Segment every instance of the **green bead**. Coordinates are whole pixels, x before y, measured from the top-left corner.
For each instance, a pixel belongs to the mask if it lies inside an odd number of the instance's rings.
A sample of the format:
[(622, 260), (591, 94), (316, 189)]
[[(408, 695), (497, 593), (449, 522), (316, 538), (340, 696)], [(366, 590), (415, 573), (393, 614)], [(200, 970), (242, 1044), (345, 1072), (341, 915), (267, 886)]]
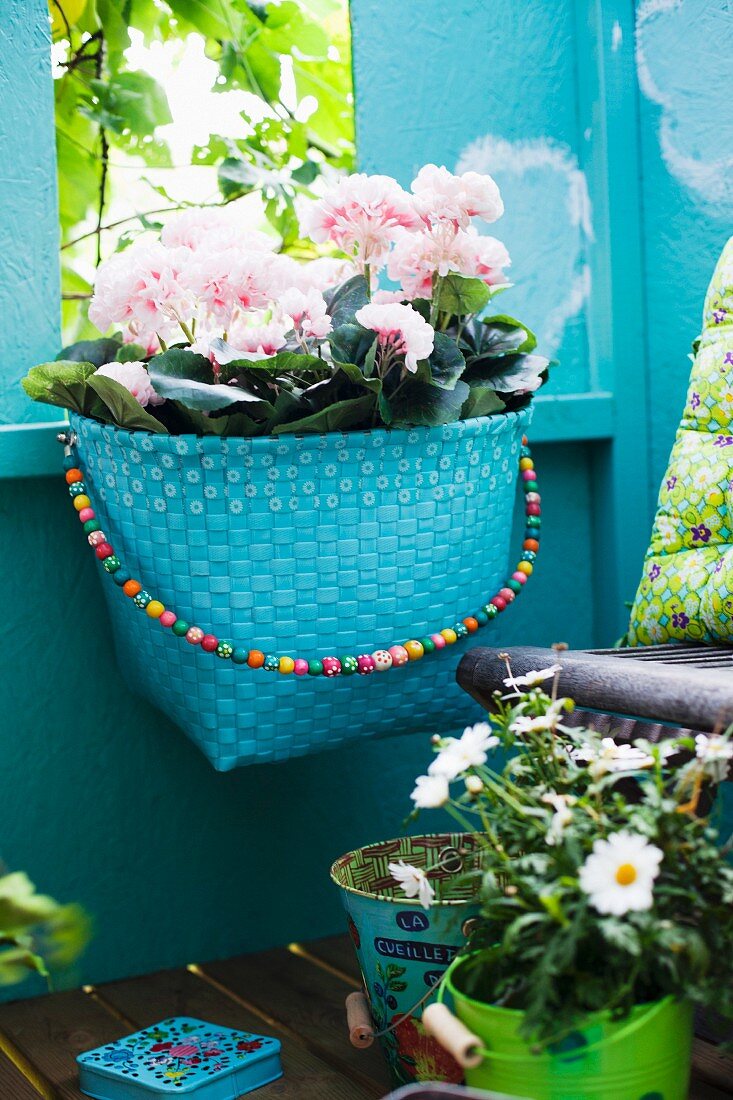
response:
[(100, 522), (96, 519), (92, 519), (87, 521), (83, 523), (83, 530), (87, 535), (95, 531), (101, 530), (101, 526)]
[(86, 488), (85, 484), (82, 480), (81, 482), (76, 482), (69, 486), (69, 493), (72, 498), (86, 493)]
[(435, 644), (430, 637), (424, 637), (419, 639), (420, 643), (423, 647), (425, 653), (429, 653), (435, 651)]
[(111, 574), (116, 573), (121, 567), (121, 561), (116, 555), (112, 555), (104, 560), (103, 565), (105, 570)]
[(524, 482), (524, 489), (525, 493), (538, 491), (538, 484), (536, 480), (532, 480)]
[(228, 659), (232, 658), (233, 652), (233, 646), (227, 641), (222, 640), (217, 644), (216, 655), (222, 659)]
[(358, 666), (356, 659), (353, 655), (348, 655), (340, 657), (341, 667), (341, 675), (351, 675), (357, 672)]
[(458, 637), (463, 637), (467, 636), (469, 632), (467, 627), (461, 622), (457, 622), (452, 628)]
[(133, 599), (133, 601), (138, 608), (143, 609), (151, 602), (152, 597), (146, 590), (142, 589), (137, 593)]
[(523, 561), (531, 564), (536, 561), (536, 552), (532, 551), (524, 551), (522, 558)]
[(475, 613), (474, 617), (481, 627), (487, 624), (489, 620), (489, 617), (485, 611), (482, 610)]
[(498, 608), (492, 604), (488, 604), (484, 606), (484, 610), (487, 615), (489, 619), (493, 619), (498, 613)]
[(316, 659), (317, 660), (310, 660), (308, 663), (308, 674), (312, 676), (320, 676), (323, 672), (323, 666), (321, 661)]
[(235, 647), (232, 652), (231, 659), (235, 664), (242, 665), (246, 664), (249, 656), (249, 651), (242, 647)]
[(537, 516), (528, 516), (526, 523), (527, 527), (537, 528), (541, 528), (541, 517)]
[(506, 586), (517, 594), (518, 594), (522, 591), (522, 587), (521, 583), (513, 579), (507, 581)]
[(185, 636), (189, 628), (189, 624), (185, 621), (181, 619), (177, 619), (173, 624), (171, 629), (174, 635), (181, 637)]
[(266, 655), (263, 666), (264, 670), (269, 671), (279, 671), (279, 658), (273, 655)]

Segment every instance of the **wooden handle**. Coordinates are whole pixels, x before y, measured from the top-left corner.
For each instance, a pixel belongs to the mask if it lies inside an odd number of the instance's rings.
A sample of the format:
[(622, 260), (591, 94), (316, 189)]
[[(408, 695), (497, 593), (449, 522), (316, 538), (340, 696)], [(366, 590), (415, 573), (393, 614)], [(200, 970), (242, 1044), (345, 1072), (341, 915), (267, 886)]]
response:
[(363, 992), (352, 992), (345, 999), (347, 1024), (349, 1031), (349, 1038), (352, 1045), (359, 1049), (366, 1049), (374, 1043), (374, 1031), (368, 1002)]
[(480, 1039), (469, 1031), (450, 1011), (444, 1004), (434, 1003), (427, 1006), (423, 1013), (422, 1022), (425, 1029), (446, 1051), (450, 1053), (463, 1069), (477, 1068), (484, 1061), (481, 1051), (482, 1043)]

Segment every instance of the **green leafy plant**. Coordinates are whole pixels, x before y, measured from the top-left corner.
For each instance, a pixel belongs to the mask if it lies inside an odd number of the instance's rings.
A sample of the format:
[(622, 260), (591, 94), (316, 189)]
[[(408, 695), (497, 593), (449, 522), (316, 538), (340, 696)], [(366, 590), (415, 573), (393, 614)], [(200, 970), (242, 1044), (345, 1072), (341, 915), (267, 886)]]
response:
[(39, 894), (24, 872), (0, 874), (0, 986), (12, 985), (22, 981), (31, 971), (49, 979), (51, 971), (65, 969), (77, 959), (88, 942), (90, 931), (89, 920), (82, 909), (75, 905), (61, 905), (50, 897)]
[[(541, 685), (555, 676), (558, 666), (514, 678), (508, 666), (505, 697), (496, 697), (496, 713), (458, 739), (434, 739), (436, 755), (427, 774), (419, 778), (412, 797), (417, 808), (442, 807), (483, 840), (472, 876), (482, 911), (471, 937), (470, 954), (456, 975), (464, 992), (478, 1000), (524, 1011), (523, 1033), (527, 1039), (544, 1043), (559, 1039), (591, 1013), (604, 1010), (622, 1018), (636, 1005), (670, 995), (689, 999), (733, 1019), (733, 870), (729, 858), (733, 841), (723, 843), (710, 817), (711, 792), (727, 774), (733, 760), (732, 733), (680, 737), (657, 744), (641, 740), (626, 745), (566, 722), (573, 702), (545, 693)], [(428, 875), (422, 890), (432, 893)]]

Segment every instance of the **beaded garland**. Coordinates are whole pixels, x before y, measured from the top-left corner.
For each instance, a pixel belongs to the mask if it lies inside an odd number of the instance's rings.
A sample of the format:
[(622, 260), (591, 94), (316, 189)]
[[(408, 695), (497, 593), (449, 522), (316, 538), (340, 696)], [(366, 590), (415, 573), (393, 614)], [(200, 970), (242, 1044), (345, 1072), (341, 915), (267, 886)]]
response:
[(257, 649), (248, 649), (217, 637), (181, 619), (144, 589), (125, 567), (102, 530), (84, 482), (84, 475), (72, 453), (71, 438), (66, 432), (58, 437), (64, 444), (64, 470), (70, 496), (88, 542), (108, 574), (137, 607), (181, 639), (234, 664), (286, 674), (333, 677), (386, 671), (420, 659), (449, 645), (486, 625), (509, 606), (520, 593), (533, 571), (539, 544), (541, 521), (541, 502), (534, 464), (526, 436), (523, 436), (519, 467), (524, 486), (526, 525), (522, 558), (506, 583), (475, 613), (454, 624), (429, 635), (358, 655), (326, 656), (321, 659), (309, 659), (267, 654)]

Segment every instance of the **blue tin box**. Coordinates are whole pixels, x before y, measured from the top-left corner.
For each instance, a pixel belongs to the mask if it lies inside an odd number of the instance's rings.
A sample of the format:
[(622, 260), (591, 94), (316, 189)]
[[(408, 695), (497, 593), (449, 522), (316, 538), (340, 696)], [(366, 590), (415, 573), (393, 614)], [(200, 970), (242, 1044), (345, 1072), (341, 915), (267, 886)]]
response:
[(279, 1041), (273, 1038), (234, 1030), (187, 1017), (175, 1017), (78, 1056), (81, 1091), (97, 1100), (149, 1100), (153, 1097), (182, 1095), (200, 1100), (234, 1100), (282, 1076)]

